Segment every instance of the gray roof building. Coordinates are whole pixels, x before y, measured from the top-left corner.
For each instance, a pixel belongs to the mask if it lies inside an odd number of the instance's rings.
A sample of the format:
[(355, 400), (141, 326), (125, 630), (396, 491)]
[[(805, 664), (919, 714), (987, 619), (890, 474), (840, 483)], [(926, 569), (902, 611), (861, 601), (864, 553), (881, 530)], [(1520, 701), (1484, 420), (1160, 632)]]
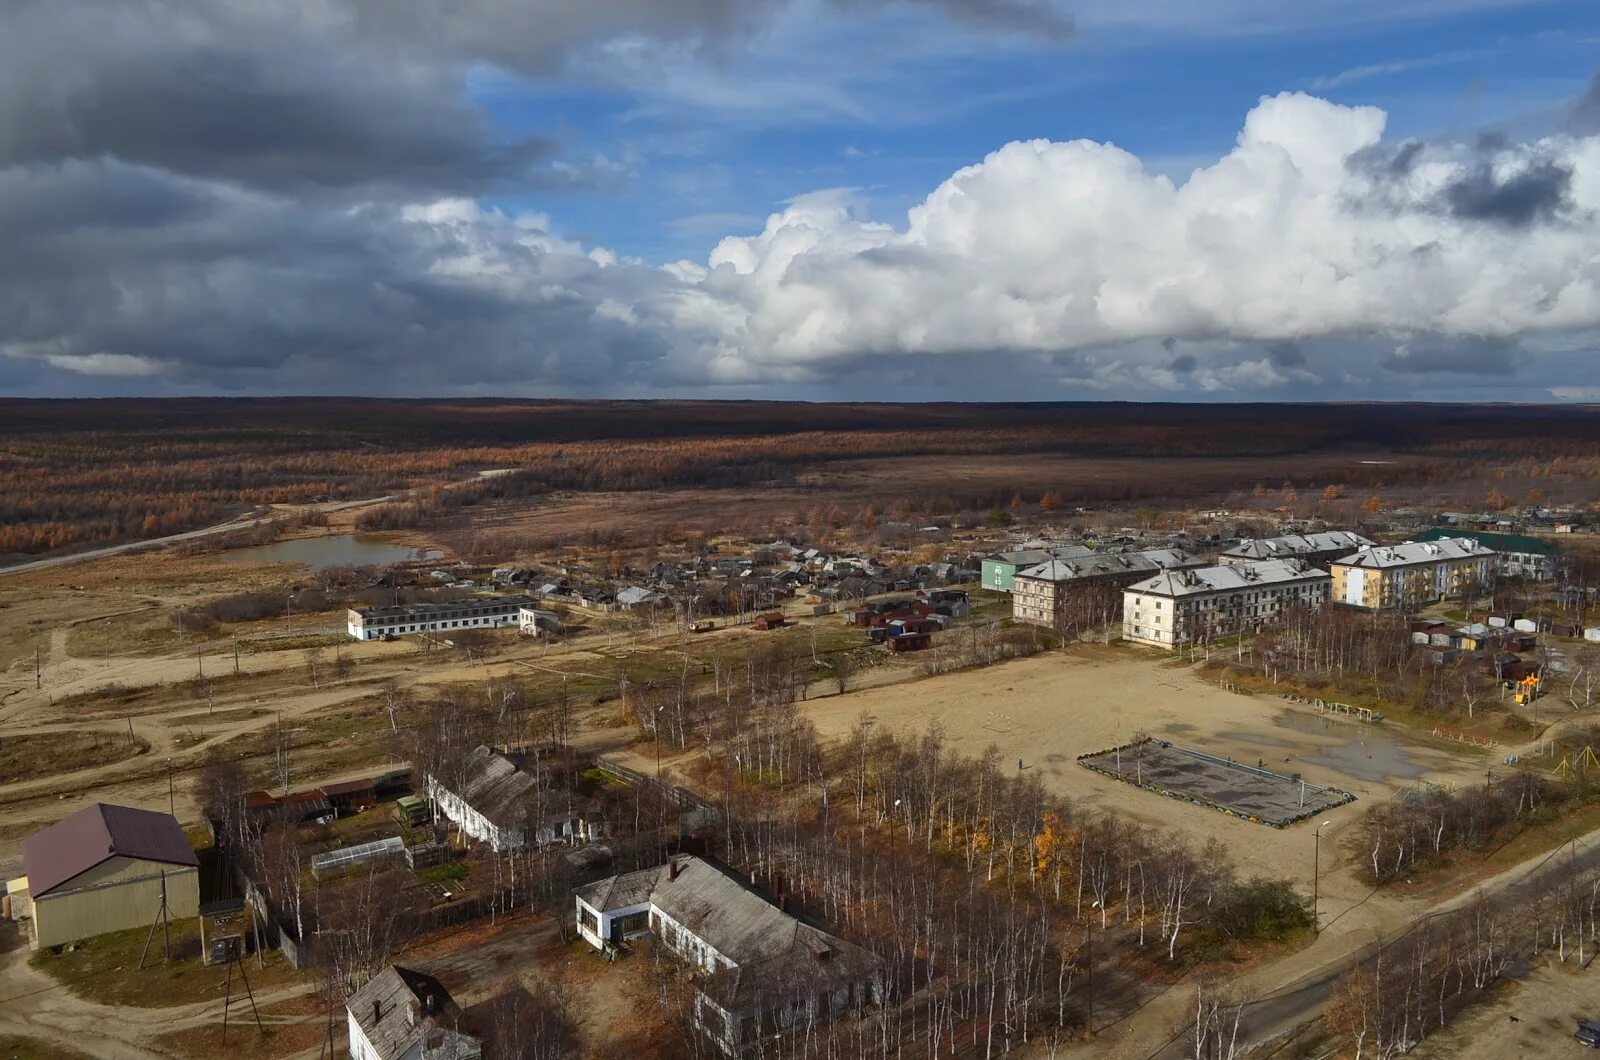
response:
[(1293, 558), (1316, 559), (1371, 546), (1373, 542), (1359, 534), (1350, 531), (1334, 530), (1303, 535), (1295, 534), (1269, 538), (1243, 540), (1237, 545), (1222, 552), (1219, 556), (1225, 561), (1230, 559), (1254, 561)]
[(1375, 546), (1335, 560), (1340, 566), (1373, 569), (1397, 568), (1417, 564), (1437, 563), (1444, 560), (1460, 560), (1493, 557), (1496, 553), (1473, 538), (1462, 537), (1410, 542), (1391, 546)]
[(1220, 566), (1163, 572), (1153, 577), (1129, 586), (1127, 592), (1150, 594), (1176, 598), (1219, 592), (1228, 592), (1262, 586), (1281, 585), (1299, 581), (1312, 582), (1329, 580), (1327, 573), (1296, 559), (1270, 560), (1246, 565)]
[(474, 1060), (482, 1056), (479, 1040), (459, 1030), (460, 1010), (440, 981), (424, 973), (396, 965), (388, 967), (360, 988), (347, 1002), (351, 1055), (359, 1060)]

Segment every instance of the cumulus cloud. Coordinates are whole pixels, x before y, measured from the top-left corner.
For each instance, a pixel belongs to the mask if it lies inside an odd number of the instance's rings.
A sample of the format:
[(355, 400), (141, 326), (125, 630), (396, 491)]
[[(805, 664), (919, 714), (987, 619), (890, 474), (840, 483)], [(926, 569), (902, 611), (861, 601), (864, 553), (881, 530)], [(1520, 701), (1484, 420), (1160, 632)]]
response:
[[(1431, 335), (1501, 339), (1524, 331), (1589, 327), (1600, 317), (1600, 222), (1600, 141), (1562, 136), (1529, 145), (1406, 145), (1385, 153), (1385, 115), (1375, 108), (1340, 106), (1299, 93), (1265, 99), (1248, 115), (1233, 151), (1180, 184), (1145, 169), (1139, 159), (1114, 145), (1084, 141), (1011, 143), (950, 177), (896, 227), (871, 220), (848, 193), (830, 192), (798, 200), (771, 218), (760, 235), (726, 239), (714, 250), (705, 279), (682, 295), (689, 316), (718, 324), (718, 370), (731, 376), (793, 371), (861, 355), (957, 353), (994, 349), (1069, 351), (1165, 337), (1275, 343), (1256, 376), (1264, 382), (1291, 359), (1281, 344), (1326, 336)], [(1382, 154), (1390, 161), (1379, 174), (1371, 161)]]
[[(504, 144), (461, 97), (445, 63), (417, 59), (430, 36), (451, 56), (514, 50), (529, 70), (558, 59), (523, 54), (517, 10), (484, 3), (502, 37), (462, 18), (474, 4), (323, 2), (281, 6), (216, 3), (186, 23), (171, 0), (143, 0), (138, 9), (166, 13), (162, 39), (126, 49), (113, 37), (44, 70), (35, 85), (0, 62), (0, 323), (0, 379), (62, 373), (87, 380), (157, 381), (200, 389), (393, 392), (656, 392), (677, 389), (915, 386), (930, 378), (963, 394), (993, 385), (994, 366), (1067, 388), (1012, 396), (1161, 392), (1327, 396), (1326, 380), (1370, 380), (1387, 395), (1398, 379), (1494, 379), (1516, 371), (1529, 336), (1600, 328), (1600, 139), (1576, 129), (1532, 143), (1385, 141), (1383, 112), (1290, 93), (1261, 100), (1226, 155), (1176, 181), (1111, 143), (1015, 141), (949, 176), (896, 223), (877, 218), (859, 189), (827, 189), (793, 199), (762, 223), (711, 211), (678, 224), (760, 230), (720, 240), (706, 259), (655, 266), (565, 236), (550, 217), (487, 206), (496, 182), (581, 171), (542, 140)], [(574, 46), (623, 32), (727, 44), (763, 6), (700, 0), (692, 24), (660, 21), (659, 4), (619, 0), (572, 6), (546, 32)], [(999, 1), (937, 4), (946, 13), (1038, 33), (1066, 31), (1020, 17), (1055, 7)], [(325, 42), (360, 30), (361, 50), (298, 52), (307, 65), (279, 71), (261, 60), (305, 32)], [(38, 20), (97, 8), (95, 0), (24, 6)], [(187, 73), (219, 77), (224, 104), (211, 109)], [(218, 129), (229, 115), (248, 115), (260, 129)], [(183, 75), (155, 69), (146, 54), (179, 63)], [(265, 10), (248, 41), (237, 33)]]

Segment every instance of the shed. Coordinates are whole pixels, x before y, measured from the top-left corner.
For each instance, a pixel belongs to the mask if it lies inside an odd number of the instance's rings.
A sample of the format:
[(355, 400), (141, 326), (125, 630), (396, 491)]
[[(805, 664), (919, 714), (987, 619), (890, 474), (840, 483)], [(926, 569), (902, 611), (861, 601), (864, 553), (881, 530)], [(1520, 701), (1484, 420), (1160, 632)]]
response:
[(785, 616), (779, 612), (768, 612), (756, 616), (753, 623), (754, 629), (765, 631), (783, 627), (787, 624)]
[(403, 823), (414, 826), (427, 823), (429, 816), (428, 804), (420, 797), (415, 795), (406, 795), (396, 801), (395, 806), (396, 815)]
[(21, 848), (33, 913), (33, 946), (54, 946), (105, 933), (150, 925), (165, 903), (168, 919), (177, 920), (199, 915), (198, 860), (174, 817), (168, 814), (109, 804), (95, 804), (25, 839)]
[(359, 779), (339, 783), (324, 785), (321, 790), (337, 816), (346, 816), (372, 807), (376, 801), (375, 785), (371, 779)]
[(924, 650), (931, 647), (932, 637), (930, 633), (922, 632), (918, 633), (908, 633), (897, 636), (888, 637), (886, 641), (892, 651), (899, 652), (906, 652)]

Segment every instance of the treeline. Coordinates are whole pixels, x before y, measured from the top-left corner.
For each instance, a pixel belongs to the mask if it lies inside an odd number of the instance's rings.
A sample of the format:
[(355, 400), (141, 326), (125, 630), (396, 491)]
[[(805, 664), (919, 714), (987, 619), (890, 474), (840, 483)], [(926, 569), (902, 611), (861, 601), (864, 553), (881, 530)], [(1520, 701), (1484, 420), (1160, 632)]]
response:
[[(627, 712), (645, 737), (706, 752), (694, 786), (727, 814), (717, 854), (782, 892), (839, 934), (878, 955), (885, 970), (888, 1004), (869, 1020), (805, 1026), (762, 1046), (762, 1057), (887, 1057), (907, 1050), (994, 1056), (1034, 1040), (1063, 1040), (1088, 1018), (1090, 981), (1099, 974), (1102, 1008), (1129, 1003), (1153, 962), (1185, 966), (1227, 956), (1237, 945), (1287, 938), (1310, 924), (1305, 902), (1282, 880), (1240, 880), (1222, 849), (1195, 849), (1175, 836), (1079, 806), (1046, 790), (1040, 776), (1007, 769), (994, 748), (975, 759), (951, 752), (937, 726), (909, 736), (883, 731), (864, 719), (838, 747), (823, 748), (810, 721), (792, 708), (809, 661), (773, 648), (717, 664), (706, 689), (689, 676), (624, 689)], [(684, 1055), (711, 1057), (708, 1047), (686, 1032), (678, 1047)], [(676, 1027), (682, 1015), (667, 1004), (663, 1014)]]
[[(1591, 477), (1600, 462), (1599, 418), (1590, 410), (1295, 406), (931, 405), (927, 406), (610, 402), (395, 402), (294, 400), (247, 401), (0, 402), (0, 553), (35, 553), (73, 545), (167, 534), (211, 523), (253, 505), (357, 498), (462, 479), (482, 469), (515, 468), (524, 473), (501, 485), (489, 479), (463, 486), (462, 504), (562, 490), (629, 490), (750, 485), (786, 481), (800, 464), (868, 457), (1056, 452), (1099, 457), (1271, 457), (1375, 446), (1404, 451), (1415, 458), (1386, 466), (1354, 464), (1338, 472), (1339, 482), (1358, 487), (1441, 480), (1536, 456), (1544, 473)], [(1086, 483), (1088, 500), (1134, 500), (1145, 495), (1137, 483)], [(448, 505), (442, 501), (383, 517), (410, 526)], [(979, 490), (969, 499), (977, 508), (1002, 503)], [(1218, 489), (1248, 487), (1247, 482), (1217, 483)]]
[[(1250, 658), (1244, 658), (1245, 641), (1208, 660), (1209, 667), (1234, 675), (1257, 674), (1275, 685), (1282, 680), (1318, 696), (1331, 699), (1375, 697), (1423, 713), (1475, 715), (1478, 710), (1497, 703), (1500, 685), (1494, 674), (1483, 669), (1476, 659), (1465, 655), (1441, 665), (1412, 642), (1408, 616), (1395, 612), (1363, 613), (1336, 607), (1313, 609), (1294, 607), (1286, 611), (1275, 625), (1258, 633), (1249, 644)], [(1190, 646), (1190, 655), (1211, 650), (1204, 646)]]
[(1498, 779), (1456, 790), (1440, 788), (1413, 789), (1405, 802), (1375, 807), (1364, 816), (1353, 844), (1360, 854), (1361, 873), (1375, 886), (1414, 877), (1459, 851), (1479, 853), (1505, 840), (1515, 829), (1556, 817), (1574, 795), (1571, 786), (1520, 770)]
[(1536, 879), (1505, 895), (1491, 898), (1483, 895), (1457, 910), (1420, 919), (1401, 937), (1345, 973), (1337, 983), (1323, 1022), (1339, 1048), (1354, 1050), (1354, 1056), (1384, 1058), (1405, 1053), (1502, 980), (1509, 970), (1525, 961), (1543, 959), (1583, 966), (1592, 958), (1600, 941), (1600, 872), (1559, 850)]

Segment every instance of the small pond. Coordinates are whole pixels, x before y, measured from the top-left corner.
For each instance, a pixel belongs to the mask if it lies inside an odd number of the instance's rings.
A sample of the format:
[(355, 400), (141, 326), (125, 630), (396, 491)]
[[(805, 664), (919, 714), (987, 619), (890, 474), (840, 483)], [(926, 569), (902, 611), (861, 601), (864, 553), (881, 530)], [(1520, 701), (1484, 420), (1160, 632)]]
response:
[(444, 554), (436, 549), (415, 549), (395, 544), (380, 538), (362, 535), (336, 535), (280, 541), (272, 544), (225, 551), (220, 557), (224, 562), (257, 564), (274, 563), (303, 565), (317, 571), (338, 566), (380, 566), (410, 561), (439, 558)]

